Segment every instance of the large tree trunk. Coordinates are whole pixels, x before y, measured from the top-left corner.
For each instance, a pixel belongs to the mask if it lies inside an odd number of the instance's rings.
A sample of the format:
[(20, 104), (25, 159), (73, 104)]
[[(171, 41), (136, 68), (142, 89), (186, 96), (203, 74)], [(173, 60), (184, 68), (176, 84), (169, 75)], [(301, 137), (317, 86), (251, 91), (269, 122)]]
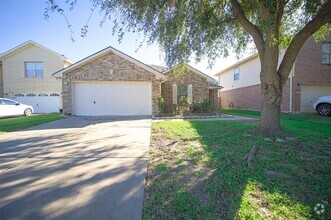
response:
[(266, 50), (263, 58), (261, 58), (261, 76), (260, 74), (261, 82), (261, 113), (260, 124), (257, 132), (265, 136), (269, 136), (284, 135), (283, 131), (280, 124), (280, 118), (282, 94), (282, 89), (281, 80), (279, 75), (277, 71), (279, 51), (278, 47), (270, 48)]
[(261, 102), (261, 115), (259, 129), (258, 129), (261, 134), (265, 136), (270, 136), (283, 135), (284, 133), (280, 125), (280, 113), (281, 109), (280, 108), (282, 95), (282, 91), (280, 88), (280, 82), (276, 83), (278, 84), (272, 84), (262, 83), (261, 86), (262, 93)]
[[(282, 96), (282, 89), (286, 82), (294, 62), (302, 46), (308, 37), (325, 24), (330, 23), (331, 17), (331, 0), (328, 0), (321, 8), (314, 18), (307, 23), (294, 37), (289, 45), (278, 70), (278, 62), (280, 37), (280, 28), (285, 6), (288, 1), (261, 1), (259, 4), (259, 12), (263, 23), (267, 24), (264, 28), (260, 29), (247, 18), (238, 0), (231, 0), (231, 5), (235, 14), (235, 18), (241, 25), (252, 37), (257, 48), (261, 62), (261, 72), (260, 76), (261, 80), (261, 91), (262, 95), (261, 106), (261, 118), (260, 125), (256, 132), (268, 136), (285, 135), (280, 125), (280, 108)], [(275, 6), (271, 11), (267, 4)]]

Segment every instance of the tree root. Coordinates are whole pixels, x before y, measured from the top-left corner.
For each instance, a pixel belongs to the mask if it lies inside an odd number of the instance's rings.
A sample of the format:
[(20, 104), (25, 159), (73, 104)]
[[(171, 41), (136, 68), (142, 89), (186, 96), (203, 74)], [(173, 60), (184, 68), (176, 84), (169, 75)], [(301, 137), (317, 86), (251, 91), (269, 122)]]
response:
[(267, 129), (257, 128), (257, 129), (250, 132), (248, 133), (250, 134), (258, 136), (267, 137), (276, 137), (274, 136), (280, 137), (284, 137), (289, 136), (284, 130), (280, 129)]
[(251, 163), (257, 151), (258, 147), (254, 145), (250, 150), (243, 158), (243, 160), (247, 160), (247, 165), (250, 170), (254, 170), (253, 169), (252, 163)]
[(281, 178), (286, 179), (290, 178), (290, 176), (285, 174), (283, 174), (279, 172), (271, 170), (265, 170), (265, 173), (270, 176), (276, 176)]
[(212, 138), (220, 137), (220, 135), (212, 135), (208, 136), (197, 136), (189, 138), (186, 138), (178, 139), (174, 141), (167, 145), (165, 146), (170, 146), (177, 145), (179, 142), (192, 141), (200, 139), (205, 138), (205, 139)]
[(177, 140), (175, 141), (174, 141), (167, 145), (165, 146), (170, 147), (171, 146), (172, 147), (176, 147), (179, 142), (181, 142), (181, 140)]
[(234, 159), (230, 158), (229, 158), (227, 154), (225, 154), (228, 164), (230, 164), (234, 170), (236, 168), (235, 164), (236, 166), (236, 161)]

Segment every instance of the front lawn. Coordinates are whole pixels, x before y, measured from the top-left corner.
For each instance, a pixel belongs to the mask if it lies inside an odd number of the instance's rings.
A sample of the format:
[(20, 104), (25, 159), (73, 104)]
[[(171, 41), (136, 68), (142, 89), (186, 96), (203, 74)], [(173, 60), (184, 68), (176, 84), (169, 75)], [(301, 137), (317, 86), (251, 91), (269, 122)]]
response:
[[(331, 139), (330, 135), (331, 127), (331, 118), (314, 115), (291, 115), (282, 115), (282, 125), (290, 136), (294, 136), (296, 140), (287, 140), (281, 143), (267, 141), (262, 137), (249, 135), (248, 132), (257, 127), (257, 121), (236, 122), (213, 120), (215, 121), (197, 121), (163, 122), (153, 123), (152, 130), (152, 141), (149, 158), (143, 214), (145, 219), (331, 219), (330, 207), (331, 201)], [(253, 146), (257, 146), (258, 150), (252, 161), (252, 170), (249, 169), (244, 156)], [(315, 206), (320, 214), (314, 210)], [(249, 112), (245, 114), (257, 114)]]
[(260, 116), (260, 112), (258, 111), (248, 110), (232, 109), (223, 109), (219, 112), (226, 114), (236, 115), (241, 116), (248, 117), (259, 118)]
[(61, 114), (57, 113), (52, 113), (54, 114), (45, 114), (39, 115), (25, 116), (9, 118), (4, 118), (0, 119), (0, 134), (17, 130), (34, 126), (52, 121), (57, 120), (61, 118)]

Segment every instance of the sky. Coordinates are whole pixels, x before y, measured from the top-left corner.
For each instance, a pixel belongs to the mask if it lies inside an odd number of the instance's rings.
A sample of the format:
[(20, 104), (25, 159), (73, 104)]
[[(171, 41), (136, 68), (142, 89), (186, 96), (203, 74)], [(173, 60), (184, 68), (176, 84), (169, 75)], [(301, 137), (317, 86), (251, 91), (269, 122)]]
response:
[[(86, 23), (89, 17), (91, 9), (91, 5), (89, 0), (78, 0), (78, 3), (72, 11), (65, 10), (65, 14), (72, 26), (74, 42), (70, 38), (70, 31), (67, 27), (67, 23), (64, 17), (57, 13), (50, 13), (50, 18), (46, 21), (43, 15), (46, 6), (45, 0), (0, 0), (0, 53), (3, 53), (29, 40), (32, 40), (74, 61), (78, 61), (92, 54), (109, 46), (113, 47), (146, 64), (151, 65), (151, 64), (165, 66), (164, 57), (159, 46), (155, 44), (149, 46), (145, 44), (137, 51), (139, 44), (142, 39), (137, 33), (126, 33), (120, 44), (117, 36), (112, 36), (112, 22), (108, 21), (100, 28), (100, 22), (102, 18), (98, 11), (94, 12), (89, 22), (88, 34), (84, 38), (80, 36), (80, 30)], [(194, 60), (189, 64), (197, 69), (211, 76), (231, 65), (238, 61), (234, 54), (230, 54), (228, 58), (225, 59), (221, 57), (217, 59), (212, 69), (208, 69), (208, 59), (206, 58), (196, 64)]]

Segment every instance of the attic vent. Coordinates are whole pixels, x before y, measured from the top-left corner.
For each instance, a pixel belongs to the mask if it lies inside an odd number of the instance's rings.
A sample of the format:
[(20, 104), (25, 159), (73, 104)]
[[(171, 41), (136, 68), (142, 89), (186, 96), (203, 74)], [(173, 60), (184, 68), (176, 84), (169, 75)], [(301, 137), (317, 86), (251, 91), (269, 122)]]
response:
[(28, 94), (25, 96), (30, 97), (35, 97), (37, 95), (33, 94)]
[(15, 97), (24, 97), (24, 94), (15, 94)]
[(50, 96), (59, 96), (59, 94), (55, 93), (51, 93)]
[(40, 94), (38, 95), (39, 97), (44, 96), (49, 96), (46, 94)]

